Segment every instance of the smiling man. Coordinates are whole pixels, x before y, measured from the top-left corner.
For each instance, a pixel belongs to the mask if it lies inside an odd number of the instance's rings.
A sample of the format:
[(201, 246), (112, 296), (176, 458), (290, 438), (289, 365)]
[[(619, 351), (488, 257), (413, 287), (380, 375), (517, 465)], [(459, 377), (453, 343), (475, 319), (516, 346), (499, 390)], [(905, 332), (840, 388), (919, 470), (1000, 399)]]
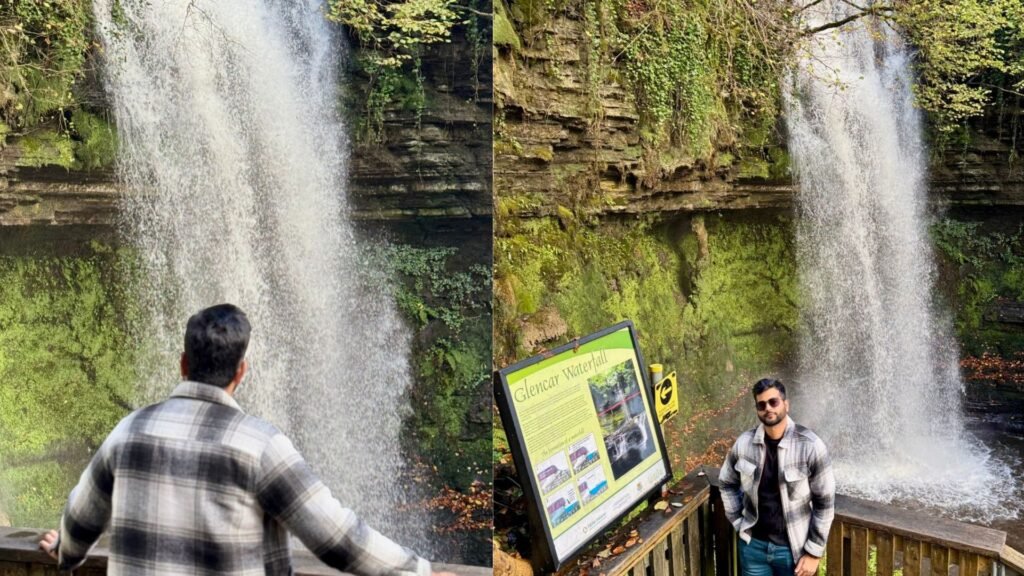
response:
[(725, 514), (739, 534), (739, 556), (743, 576), (811, 576), (816, 574), (834, 516), (835, 484), (830, 459), (823, 441), (809, 429), (794, 422), (788, 417), (789, 406), (784, 385), (776, 379), (761, 379), (752, 388), (759, 425), (741, 434), (732, 447), (720, 471), (721, 490)]

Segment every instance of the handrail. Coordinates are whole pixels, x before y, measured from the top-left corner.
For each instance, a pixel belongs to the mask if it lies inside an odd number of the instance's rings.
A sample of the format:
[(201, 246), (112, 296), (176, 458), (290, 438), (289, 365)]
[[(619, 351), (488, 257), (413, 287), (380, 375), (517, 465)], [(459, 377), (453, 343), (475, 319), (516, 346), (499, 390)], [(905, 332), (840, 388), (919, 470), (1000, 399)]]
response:
[[(37, 569), (45, 566), (55, 574), (55, 561), (37, 547), (44, 530), (35, 529), (0, 527), (0, 574), (48, 574), (52, 572)], [(323, 564), (309, 551), (299, 545), (292, 548), (292, 561), (296, 576), (336, 576), (344, 573), (333, 569)], [(74, 572), (77, 576), (105, 575), (109, 552), (105, 538), (101, 538), (100, 542), (90, 553), (84, 566)], [(461, 576), (492, 576), (492, 568), (486, 567), (433, 563), (433, 569), (437, 571), (452, 572)]]
[[(836, 512), (823, 563), (827, 576), (893, 576), (902, 570), (902, 576), (1024, 576), (1024, 555), (1007, 545), (1005, 532), (938, 517), (919, 511), (907, 511), (844, 495), (836, 495)], [(650, 510), (625, 530), (633, 534), (639, 542), (619, 555), (606, 560), (589, 572), (631, 576), (736, 576), (739, 572), (735, 532), (724, 516), (719, 488), (718, 467), (703, 467), (693, 471), (672, 488), (670, 499), (684, 506), (668, 513)], [(875, 570), (868, 572), (872, 554)], [(583, 559), (584, 566), (592, 556)], [(621, 534), (612, 544), (623, 539)]]

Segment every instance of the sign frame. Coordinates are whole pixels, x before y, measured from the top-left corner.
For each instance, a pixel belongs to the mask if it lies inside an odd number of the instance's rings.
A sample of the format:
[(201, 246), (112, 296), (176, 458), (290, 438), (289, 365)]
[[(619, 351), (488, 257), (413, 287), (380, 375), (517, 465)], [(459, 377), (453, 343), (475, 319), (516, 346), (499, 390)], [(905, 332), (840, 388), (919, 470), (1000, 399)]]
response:
[[(617, 523), (641, 502), (648, 501), (661, 493), (661, 487), (673, 479), (671, 463), (656, 409), (653, 388), (640, 350), (635, 326), (631, 320), (625, 320), (613, 325), (548, 351), (493, 372), (494, 396), (524, 494), (529, 503), (527, 507), (531, 538), (532, 554), (531, 562), (536, 570), (554, 572), (566, 565), (610, 526)], [(558, 559), (551, 527), (546, 519), (542, 494), (536, 475), (532, 473), (534, 463), (527, 452), (525, 441), (510, 391), (509, 376), (526, 368), (566, 353), (575, 353), (581, 346), (624, 329), (628, 329), (636, 362), (634, 369), (639, 372), (640, 386), (646, 398), (645, 404), (650, 419), (656, 452), (660, 454), (665, 472), (648, 491), (637, 495), (630, 505), (617, 515), (593, 530), (592, 535)]]

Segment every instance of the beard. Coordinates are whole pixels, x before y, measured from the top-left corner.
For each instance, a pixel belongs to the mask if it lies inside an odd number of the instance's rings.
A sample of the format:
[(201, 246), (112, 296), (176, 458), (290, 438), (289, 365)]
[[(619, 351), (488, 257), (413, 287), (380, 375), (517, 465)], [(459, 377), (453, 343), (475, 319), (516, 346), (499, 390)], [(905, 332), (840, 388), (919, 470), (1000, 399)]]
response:
[(773, 426), (785, 420), (787, 416), (787, 412), (784, 408), (774, 413), (766, 413), (763, 415), (758, 413), (759, 420), (766, 426)]

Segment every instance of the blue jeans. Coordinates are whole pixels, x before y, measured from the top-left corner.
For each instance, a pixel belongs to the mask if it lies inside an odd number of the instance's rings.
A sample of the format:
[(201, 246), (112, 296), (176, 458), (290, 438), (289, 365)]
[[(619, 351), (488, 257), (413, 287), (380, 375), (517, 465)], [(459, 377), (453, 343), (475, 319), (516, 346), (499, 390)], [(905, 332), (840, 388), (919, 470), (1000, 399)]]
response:
[(790, 548), (786, 546), (781, 546), (768, 542), (752, 538), (749, 544), (745, 543), (742, 539), (738, 539), (738, 547), (741, 572), (741, 576), (793, 576), (795, 569), (795, 563)]

